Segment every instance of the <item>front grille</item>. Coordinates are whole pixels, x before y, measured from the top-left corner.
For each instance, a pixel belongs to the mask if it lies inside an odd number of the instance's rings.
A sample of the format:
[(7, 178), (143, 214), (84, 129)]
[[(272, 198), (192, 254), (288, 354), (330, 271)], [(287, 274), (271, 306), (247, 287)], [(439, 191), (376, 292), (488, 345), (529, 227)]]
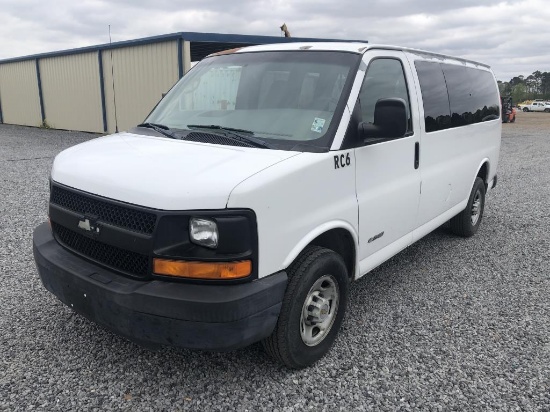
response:
[(51, 222), (53, 231), (59, 242), (69, 249), (85, 256), (97, 262), (131, 275), (142, 277), (147, 277), (149, 270), (149, 257), (145, 255), (117, 248), (87, 237), (66, 228), (54, 222)]
[(133, 231), (148, 234), (152, 234), (154, 230), (157, 216), (153, 213), (146, 212), (122, 206), (64, 189), (54, 185), (52, 188), (50, 202), (75, 212), (85, 215), (91, 215), (106, 223)]

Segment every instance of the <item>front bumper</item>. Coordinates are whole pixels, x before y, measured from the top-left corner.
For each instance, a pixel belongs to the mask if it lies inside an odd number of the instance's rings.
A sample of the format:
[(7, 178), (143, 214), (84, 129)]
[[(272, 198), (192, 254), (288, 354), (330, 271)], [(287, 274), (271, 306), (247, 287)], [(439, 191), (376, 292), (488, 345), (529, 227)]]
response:
[(39, 274), (44, 286), (63, 302), (85, 317), (137, 343), (148, 346), (171, 346), (209, 350), (231, 350), (246, 346), (270, 335), (276, 325), (287, 283), (287, 274), (282, 272), (248, 283), (233, 285), (205, 285), (155, 280), (147, 281), (131, 279), (99, 266), (73, 254), (60, 246), (54, 238), (48, 225), (44, 223), (35, 229), (33, 239), (33, 252)]

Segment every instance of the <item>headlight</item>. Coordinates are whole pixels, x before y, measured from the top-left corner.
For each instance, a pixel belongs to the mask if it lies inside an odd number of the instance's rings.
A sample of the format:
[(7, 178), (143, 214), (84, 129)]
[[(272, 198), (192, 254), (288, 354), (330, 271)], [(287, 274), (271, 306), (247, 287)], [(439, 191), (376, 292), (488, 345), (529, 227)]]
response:
[(216, 222), (208, 219), (198, 218), (191, 218), (189, 224), (190, 239), (193, 243), (210, 248), (217, 248), (218, 244), (219, 235), (217, 226)]

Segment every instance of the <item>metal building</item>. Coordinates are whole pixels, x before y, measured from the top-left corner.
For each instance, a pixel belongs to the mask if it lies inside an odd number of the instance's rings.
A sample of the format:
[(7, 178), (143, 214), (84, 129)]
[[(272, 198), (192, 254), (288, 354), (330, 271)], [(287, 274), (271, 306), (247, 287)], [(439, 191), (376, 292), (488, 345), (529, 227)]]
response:
[(124, 130), (141, 122), (160, 99), (191, 67), (191, 63), (202, 59), (212, 53), (236, 47), (273, 43), (304, 41), (337, 41), (333, 39), (295, 38), (208, 33), (182, 32), (171, 34), (22, 57), (0, 60), (0, 123), (34, 126), (45, 124), (53, 128), (104, 133)]

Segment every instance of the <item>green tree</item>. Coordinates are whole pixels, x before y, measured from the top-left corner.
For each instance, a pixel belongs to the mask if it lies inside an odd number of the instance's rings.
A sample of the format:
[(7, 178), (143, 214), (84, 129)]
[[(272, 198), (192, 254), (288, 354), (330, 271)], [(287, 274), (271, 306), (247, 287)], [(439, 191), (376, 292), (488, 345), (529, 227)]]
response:
[(541, 79), (540, 90), (543, 97), (542, 98), (546, 99), (550, 99), (550, 72), (543, 72), (541, 75)]
[(523, 102), (527, 97), (527, 92), (525, 84), (521, 83), (519, 83), (513, 86), (512, 87), (511, 94), (513, 101), (513, 102), (518, 103)]
[(512, 95), (515, 102), (520, 102), (526, 100), (541, 99), (550, 100), (550, 72), (542, 72), (537, 70), (527, 77), (521, 75), (513, 77), (509, 82), (498, 81), (498, 85), (500, 93), (503, 96)]
[(499, 90), (499, 92), (501, 96), (505, 95), (506, 83), (503, 82), (499, 80), (497, 82)]

